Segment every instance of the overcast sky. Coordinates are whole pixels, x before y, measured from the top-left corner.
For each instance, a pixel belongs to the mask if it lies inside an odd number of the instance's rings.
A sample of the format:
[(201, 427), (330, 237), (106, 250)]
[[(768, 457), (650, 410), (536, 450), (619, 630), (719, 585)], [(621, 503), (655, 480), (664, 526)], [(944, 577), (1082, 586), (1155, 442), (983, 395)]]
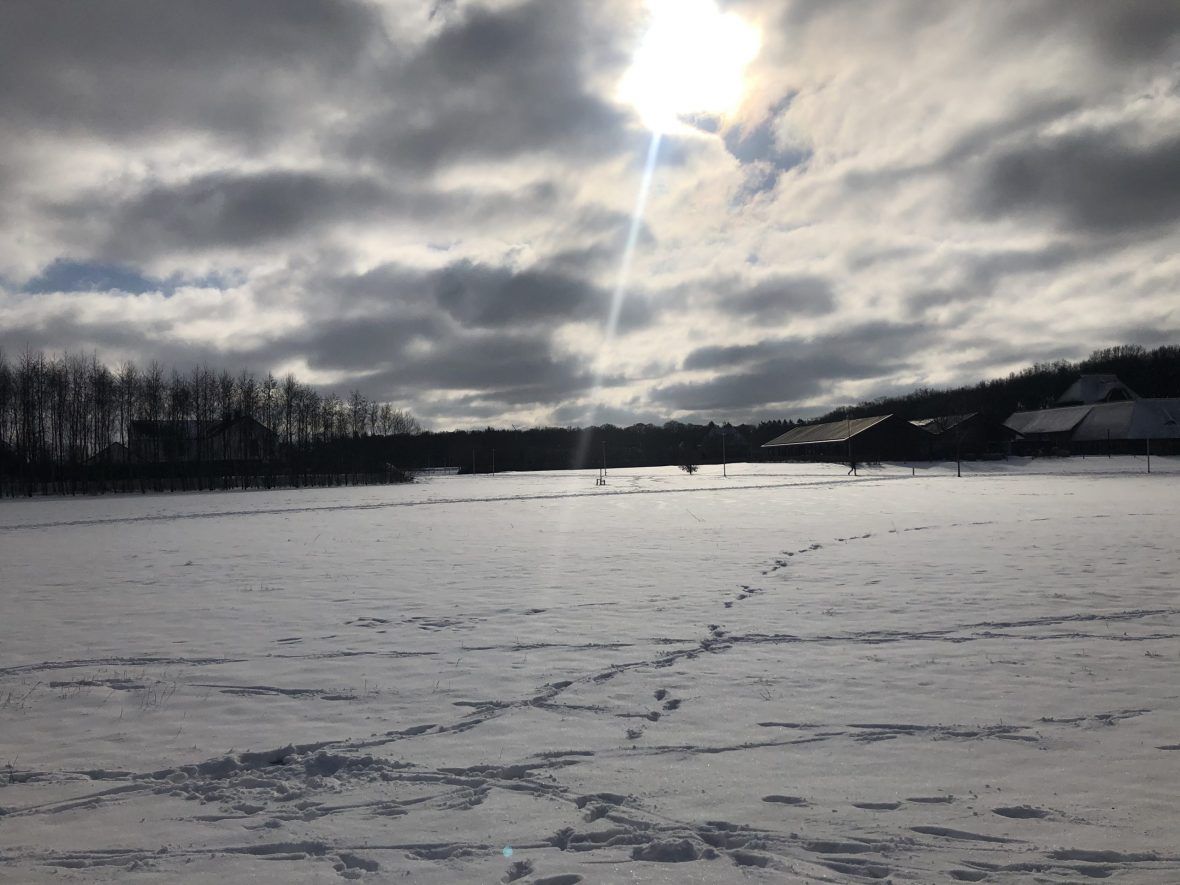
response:
[(1160, 344), (1180, 337), (1180, 4), (1170, 0), (926, 0), (736, 0), (721, 5), (760, 35), (738, 106), (673, 127), (662, 138), (614, 340), (604, 332), (652, 135), (621, 89), (652, 20), (643, 0), (428, 1), (424, 0), (5, 0), (0, 18), (0, 350), (97, 351), (100, 358), (281, 373), (407, 407), (430, 427), (798, 417), (909, 388), (974, 382), (1040, 360), (1078, 357), (1110, 343)]

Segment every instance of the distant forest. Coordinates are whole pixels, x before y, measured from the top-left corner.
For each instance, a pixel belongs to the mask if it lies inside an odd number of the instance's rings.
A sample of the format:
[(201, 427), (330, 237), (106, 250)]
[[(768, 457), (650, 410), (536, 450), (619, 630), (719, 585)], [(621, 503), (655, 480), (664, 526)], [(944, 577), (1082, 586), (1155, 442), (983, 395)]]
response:
[[(0, 352), (0, 479), (8, 480), (8, 493), (184, 488), (393, 480), (419, 467), (459, 467), (464, 473), (582, 467), (615, 467), (713, 463), (777, 458), (759, 446), (799, 423), (788, 419), (738, 425), (668, 423), (576, 428), (494, 429), (424, 432), (409, 411), (368, 399), (357, 389), (344, 398), (319, 392), (290, 375), (280, 379), (199, 367), (183, 372), (152, 363), (143, 369), (128, 361), (113, 369), (91, 357), (24, 352), (11, 360)], [(892, 413), (909, 420), (979, 411), (1000, 421), (1013, 411), (1047, 407), (1082, 373), (1114, 373), (1141, 396), (1180, 396), (1180, 347), (1169, 345), (1150, 350), (1133, 344), (1099, 350), (1079, 362), (1039, 363), (1003, 378), (947, 390), (922, 388), (904, 396), (881, 398), (829, 413), (816, 421)], [(188, 422), (204, 427), (244, 416), (274, 431), (273, 443), (259, 463), (208, 461), (138, 465), (104, 456), (113, 444), (130, 445), (133, 422)]]
[[(269, 374), (260, 380), (247, 371), (236, 375), (202, 366), (183, 372), (153, 362), (142, 369), (129, 360), (113, 369), (92, 357), (70, 354), (48, 356), (27, 351), (11, 361), (0, 351), (0, 478), (6, 479), (8, 494), (65, 493), (80, 491), (217, 488), (257, 485), (387, 481), (398, 478), (378, 452), (351, 443), (359, 438), (415, 434), (422, 428), (412, 415), (387, 403), (371, 402), (355, 389), (345, 400), (333, 393), (322, 394), (289, 374), (281, 380)], [(248, 461), (239, 458), (232, 464), (212, 446), (196, 447), (181, 463), (157, 456), (147, 465), (129, 451), (136, 423), (179, 428), (195, 438), (212, 427), (239, 418), (252, 419), (275, 433), (266, 435), (266, 452)]]
[(1003, 378), (984, 381), (974, 385), (944, 390), (921, 388), (902, 396), (881, 398), (831, 412), (816, 420), (820, 422), (882, 414), (896, 414), (908, 420), (974, 412), (1002, 421), (1015, 411), (1034, 410), (1052, 406), (1057, 398), (1082, 374), (1114, 374), (1141, 397), (1180, 397), (1180, 346), (1168, 345), (1149, 350), (1138, 345), (1122, 345), (1094, 351), (1090, 356), (1078, 362), (1061, 360), (1047, 363), (1038, 363)]

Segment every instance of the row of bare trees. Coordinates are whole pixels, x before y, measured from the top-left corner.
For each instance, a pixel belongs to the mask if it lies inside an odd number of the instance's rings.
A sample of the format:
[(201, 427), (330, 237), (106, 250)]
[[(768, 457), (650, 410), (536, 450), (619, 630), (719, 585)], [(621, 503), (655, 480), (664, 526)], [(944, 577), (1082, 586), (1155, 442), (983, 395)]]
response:
[(153, 362), (142, 369), (129, 360), (112, 369), (93, 356), (66, 353), (52, 356), (27, 350), (11, 359), (0, 353), (0, 463), (78, 465), (115, 442), (127, 443), (134, 420), (215, 422), (241, 416), (252, 417), (276, 432), (280, 443), (290, 451), (305, 451), (320, 444), (344, 438), (418, 433), (421, 428), (410, 412), (366, 398), (358, 389), (344, 399), (333, 393), (322, 394), (290, 374), (279, 380), (269, 373), (260, 380), (246, 370), (236, 375), (202, 366), (185, 372)]

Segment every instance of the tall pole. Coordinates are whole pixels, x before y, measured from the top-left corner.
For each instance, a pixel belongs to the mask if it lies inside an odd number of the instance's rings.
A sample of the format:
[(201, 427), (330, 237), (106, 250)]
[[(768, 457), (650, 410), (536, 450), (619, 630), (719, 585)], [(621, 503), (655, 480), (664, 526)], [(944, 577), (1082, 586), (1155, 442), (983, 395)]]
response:
[(472, 475), (475, 475), (476, 471), (476, 463), (475, 450), (473, 447), (472, 452)]
[(850, 462), (850, 472), (856, 477), (856, 465), (853, 459), (852, 448), (851, 421), (850, 411), (846, 410), (846, 426), (848, 453), (848, 457)]
[(495, 474), (495, 451), (493, 447), (491, 450), (491, 472), (494, 477)]
[(1151, 472), (1151, 464), (1150, 457), (1151, 459), (1150, 444), (1150, 437), (1147, 437), (1146, 444), (1147, 466), (1147, 473), (1150, 474)]
[(727, 477), (726, 445), (726, 436), (724, 427), (722, 427), (722, 444), (723, 466), (723, 477)]

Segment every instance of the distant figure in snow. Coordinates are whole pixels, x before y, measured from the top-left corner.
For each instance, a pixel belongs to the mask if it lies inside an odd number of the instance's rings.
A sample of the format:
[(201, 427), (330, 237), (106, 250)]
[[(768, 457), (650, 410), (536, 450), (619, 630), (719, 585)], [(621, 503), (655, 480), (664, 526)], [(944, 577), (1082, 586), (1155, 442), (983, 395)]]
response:
[(853, 461), (850, 461), (850, 469), (846, 475), (855, 475), (857, 468), (857, 462)]

